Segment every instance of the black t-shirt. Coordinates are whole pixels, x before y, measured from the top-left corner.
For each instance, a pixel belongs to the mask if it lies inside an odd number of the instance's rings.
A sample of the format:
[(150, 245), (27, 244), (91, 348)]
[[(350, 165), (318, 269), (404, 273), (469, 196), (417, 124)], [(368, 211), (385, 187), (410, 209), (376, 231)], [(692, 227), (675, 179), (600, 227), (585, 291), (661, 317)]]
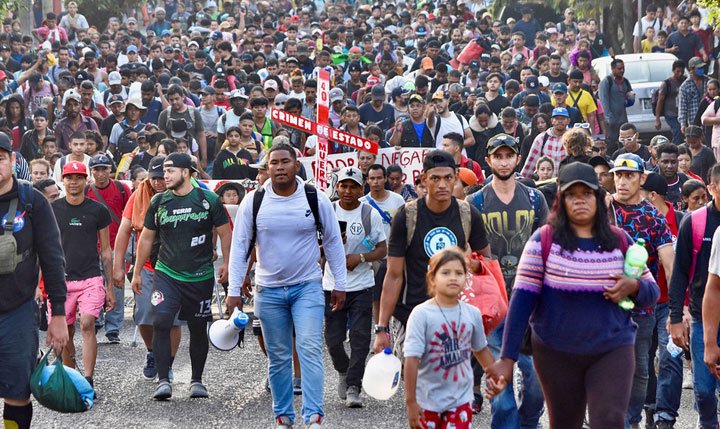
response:
[[(641, 144), (638, 150), (632, 153), (638, 156), (647, 162), (651, 158), (651, 154), (646, 146)], [(628, 152), (623, 146), (621, 148), (615, 151), (612, 155), (612, 159), (614, 160), (620, 155), (628, 153)]]
[(366, 126), (373, 125), (377, 125), (384, 132), (390, 130), (394, 123), (394, 109), (389, 103), (384, 103), (380, 112), (376, 111), (370, 103), (366, 103), (359, 107), (360, 121), (362, 123)]
[(557, 76), (553, 76), (549, 73), (551, 72), (547, 72), (543, 74), (543, 76), (547, 77), (551, 84), (554, 83), (567, 83), (568, 78), (567, 74), (562, 72)]
[(109, 138), (113, 127), (118, 121), (115, 115), (112, 114), (102, 120), (99, 130), (101, 135)]
[(185, 71), (191, 74), (198, 74), (202, 76), (204, 81), (209, 84), (211, 81), (214, 74), (212, 69), (206, 65), (201, 69), (196, 69), (194, 64), (190, 63), (185, 66), (184, 71)]
[(103, 205), (86, 197), (80, 205), (71, 205), (62, 197), (51, 204), (60, 230), (62, 246), (65, 256), (65, 268), (68, 280), (73, 281), (89, 279), (101, 275), (99, 261), (98, 242), (99, 244), (98, 232), (111, 224), (111, 218), (109, 210)]
[[(708, 175), (710, 170), (717, 162), (712, 150), (706, 146), (702, 145), (700, 153), (693, 155), (690, 171), (698, 176), (707, 183), (709, 181)], [(685, 147), (688, 151), (690, 150), (687, 144), (683, 143), (679, 147)]]
[(668, 187), (666, 197), (666, 201), (673, 205), (674, 209), (678, 211), (682, 209), (682, 187), (684, 183), (691, 179), (683, 173), (677, 173), (676, 179), (672, 180), (668, 180), (666, 179)]
[(487, 105), (493, 113), (499, 117), (502, 109), (511, 105), (510, 101), (504, 96), (498, 96), (492, 100), (488, 101)]
[[(458, 202), (453, 198), (450, 207), (442, 213), (434, 213), (428, 209), (424, 199), (418, 199), (418, 216), (414, 235), (409, 246), (407, 244), (407, 235), (405, 207), (401, 207), (393, 218), (389, 243), (389, 256), (405, 258), (406, 276), (406, 284), (396, 307), (396, 313), (400, 320), (406, 320), (412, 308), (428, 299), (425, 277), (430, 257), (440, 250), (454, 246), (465, 248), (465, 234), (462, 227)], [(485, 228), (480, 213), (476, 208), (471, 207), (471, 233), (468, 238), (471, 249), (478, 250), (485, 248), (488, 244)]]

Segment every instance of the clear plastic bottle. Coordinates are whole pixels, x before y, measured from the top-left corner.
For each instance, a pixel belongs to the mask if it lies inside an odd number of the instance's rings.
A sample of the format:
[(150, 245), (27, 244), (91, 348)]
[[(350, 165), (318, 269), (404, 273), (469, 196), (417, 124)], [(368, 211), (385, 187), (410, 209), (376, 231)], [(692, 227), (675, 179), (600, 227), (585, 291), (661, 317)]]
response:
[(683, 349), (675, 344), (672, 339), (672, 336), (669, 336), (668, 342), (666, 348), (668, 352), (674, 359), (683, 353)]
[[(638, 279), (641, 277), (648, 261), (648, 253), (644, 246), (645, 242), (643, 239), (638, 239), (634, 244), (627, 249), (624, 264), (624, 275), (631, 278)], [(628, 297), (626, 297), (617, 304), (626, 311), (632, 310), (635, 306), (634, 302)]]

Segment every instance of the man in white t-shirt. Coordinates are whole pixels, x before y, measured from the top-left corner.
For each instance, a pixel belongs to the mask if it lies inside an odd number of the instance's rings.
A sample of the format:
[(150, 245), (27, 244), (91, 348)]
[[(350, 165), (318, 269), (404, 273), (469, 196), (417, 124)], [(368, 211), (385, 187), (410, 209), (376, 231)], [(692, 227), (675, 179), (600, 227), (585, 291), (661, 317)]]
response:
[(640, 29), (638, 21), (636, 22), (633, 31), (633, 37), (634, 35), (633, 44), (634, 52), (639, 54), (641, 46), (641, 41), (645, 35), (645, 31), (650, 27), (655, 27), (656, 34), (660, 31), (662, 24), (662, 19), (658, 18), (656, 14), (657, 10), (657, 6), (650, 2), (645, 8), (646, 14), (640, 20), (642, 25)]
[[(435, 138), (436, 148), (442, 150), (442, 136), (452, 132), (458, 133), (464, 137), (464, 142), (463, 147), (466, 148), (474, 145), (475, 141), (467, 120), (462, 116), (449, 110), (449, 93), (438, 89), (433, 95), (427, 121), (427, 126), (432, 132)], [(462, 153), (465, 154), (465, 148)]]
[[(338, 394), (350, 408), (362, 407), (360, 392), (366, 357), (369, 353), (371, 328), (372, 290), (375, 282), (371, 262), (385, 258), (387, 253), (386, 236), (381, 215), (368, 204), (360, 201), (364, 188), (362, 172), (357, 167), (347, 167), (337, 172), (338, 180), (336, 189), (340, 200), (333, 203), (343, 238), (347, 269), (346, 300), (343, 308), (334, 312), (330, 312), (330, 294), (334, 287), (334, 278), (330, 270), (326, 268), (323, 283), (327, 305), (325, 339), (335, 369), (339, 374)], [(351, 352), (349, 358), (343, 345), (348, 329)]]
[[(404, 198), (400, 195), (386, 189), (387, 173), (385, 167), (379, 164), (373, 164), (368, 168), (366, 179), (370, 189), (370, 193), (361, 198), (360, 200), (371, 205), (381, 216), (386, 238), (389, 237), (391, 224), (393, 218), (397, 212), (405, 203)], [(386, 267), (387, 260), (383, 257), (375, 266), (375, 287), (373, 290), (373, 320), (377, 323), (379, 312), (379, 302), (387, 266)]]

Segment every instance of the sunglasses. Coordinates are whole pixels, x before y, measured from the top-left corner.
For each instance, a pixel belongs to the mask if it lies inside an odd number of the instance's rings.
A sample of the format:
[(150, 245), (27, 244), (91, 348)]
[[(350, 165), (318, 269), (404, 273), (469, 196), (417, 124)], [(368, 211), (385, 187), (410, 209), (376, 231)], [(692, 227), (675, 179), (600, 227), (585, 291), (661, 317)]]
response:
[(626, 142), (630, 142), (634, 140), (635, 137), (633, 136), (631, 137), (622, 137), (618, 138), (618, 141), (622, 143)]
[(630, 159), (623, 159), (616, 161), (615, 165), (616, 169), (618, 167), (626, 167), (631, 168), (638, 171), (644, 171), (644, 167), (641, 167), (639, 163), (637, 161)]
[(573, 128), (576, 128), (589, 129), (590, 127), (589, 123), (575, 123), (574, 125), (573, 123)]
[(510, 137), (504, 137), (500, 138), (497, 138), (489, 141), (487, 145), (487, 150), (498, 148), (502, 146), (507, 146), (514, 150), (518, 150), (517, 149), (518, 144), (516, 140)]

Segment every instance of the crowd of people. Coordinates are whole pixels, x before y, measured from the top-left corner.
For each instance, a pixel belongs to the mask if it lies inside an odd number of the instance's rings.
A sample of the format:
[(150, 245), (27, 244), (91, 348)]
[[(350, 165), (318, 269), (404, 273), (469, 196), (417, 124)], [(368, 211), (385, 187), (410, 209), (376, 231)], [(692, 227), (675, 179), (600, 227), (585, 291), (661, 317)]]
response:
[[(291, 428), (296, 422), (292, 396), (303, 395), (302, 422), (320, 428), (325, 417), (323, 343), (339, 376), (337, 394), (349, 408), (363, 407), (362, 380), (368, 355), (390, 347), (403, 362), (408, 422), (411, 428), (468, 428), (489, 397), (492, 429), (538, 427), (546, 410), (551, 427), (674, 428), (683, 388), (693, 388), (699, 428), (718, 428), (720, 252), (720, 84), (717, 79), (720, 38), (705, 9), (692, 0), (647, 4), (624, 48), (627, 52), (666, 52), (677, 57), (650, 104), (657, 132), (641, 134), (627, 110), (639, 102), (620, 56), (610, 60), (610, 73), (601, 80), (591, 61), (615, 54), (613, 35), (601, 33), (599, 16), (581, 16), (571, 7), (540, 23), (532, 7), (513, 9), (501, 19), (481, 0), (361, 3), (161, 0), (102, 22), (89, 22), (73, 0), (65, 2), (57, 13), (36, 13), (36, 28), (25, 32), (12, 16), (4, 19), (0, 40), (0, 258), (0, 391), (6, 427), (28, 429), (32, 418), (29, 379), (36, 362), (40, 326), (67, 366), (80, 366), (89, 384), (94, 385), (98, 332), (117, 345), (125, 318), (125, 285), (129, 281), (134, 295), (133, 319), (147, 351), (141, 377), (157, 383), (154, 400), (173, 398), (173, 364), (186, 325), (191, 363), (190, 398), (212, 397), (202, 380), (209, 345), (207, 330), (216, 282), (224, 286), (226, 314), (254, 299), (252, 330), (267, 360), (273, 415), (278, 429)], [(330, 126), (376, 142), (382, 148), (425, 148), (422, 171), (413, 178), (400, 165), (385, 165), (373, 153), (357, 152), (354, 165), (334, 171), (329, 192), (318, 190), (299, 158), (317, 155), (318, 137), (271, 120), (271, 108), (316, 121), (323, 97), (327, 97)], [(469, 252), (499, 261), (510, 302), (506, 320), (487, 333), (479, 310), (457, 298), (480, 263)], [(629, 278), (623, 264), (628, 247), (641, 240), (649, 256), (640, 278)], [(319, 71), (330, 73), (330, 93), (318, 94)], [(340, 142), (329, 141), (329, 155), (355, 152)], [(79, 327), (82, 355), (76, 359), (75, 327)], [(515, 386), (514, 367), (521, 373), (522, 383)], [(632, 310), (617, 305), (630, 298)]]

